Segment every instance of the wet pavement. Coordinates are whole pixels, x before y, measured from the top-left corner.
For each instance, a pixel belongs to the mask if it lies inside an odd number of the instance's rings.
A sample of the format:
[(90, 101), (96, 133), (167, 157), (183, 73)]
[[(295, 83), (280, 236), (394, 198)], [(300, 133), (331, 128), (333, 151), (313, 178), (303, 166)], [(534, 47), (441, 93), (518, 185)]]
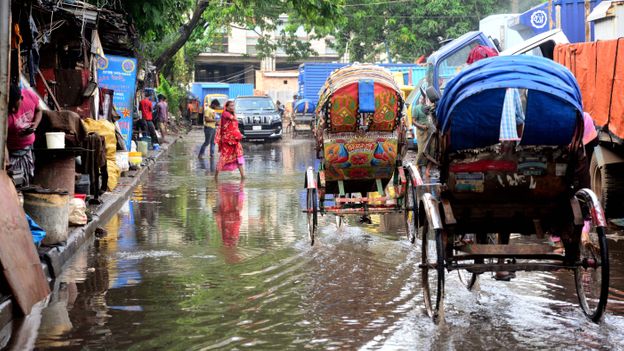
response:
[(130, 202), (107, 224), (108, 235), (83, 248), (58, 280), (49, 304), (41, 312), (40, 319), (17, 328), (22, 335), (32, 335), (32, 345), (40, 349), (131, 349), (135, 350), (288, 349), (463, 349), (620, 349), (624, 347), (624, 237), (615, 236), (609, 241), (612, 267), (611, 296), (605, 320), (600, 326), (588, 321), (578, 307), (572, 272), (521, 273), (509, 283), (494, 281), (490, 275), (482, 275), (475, 292), (465, 290), (454, 272), (447, 277), (445, 323), (436, 327), (425, 314), (420, 283), (418, 248), (404, 240), (402, 217), (373, 217), (373, 225), (359, 226), (354, 219), (338, 231), (332, 218), (322, 217), (318, 242), (312, 249), (307, 242), (306, 219), (301, 210), (304, 201), (303, 174), (307, 166), (314, 164), (313, 143), (306, 139), (287, 140), (277, 143), (245, 145), (248, 178), (240, 183), (237, 172), (224, 174), (218, 183), (212, 178), (216, 161), (196, 159), (201, 132), (195, 131), (173, 146), (169, 155), (160, 160), (143, 185), (136, 189)]

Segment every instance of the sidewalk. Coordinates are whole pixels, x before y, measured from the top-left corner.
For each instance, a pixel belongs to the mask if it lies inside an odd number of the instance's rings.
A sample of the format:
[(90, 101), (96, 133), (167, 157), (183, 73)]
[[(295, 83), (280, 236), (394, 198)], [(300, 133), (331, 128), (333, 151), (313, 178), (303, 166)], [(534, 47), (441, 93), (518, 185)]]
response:
[[(113, 191), (104, 193), (100, 198), (101, 204), (89, 207), (93, 214), (92, 220), (84, 226), (70, 226), (67, 242), (63, 245), (47, 247), (40, 247), (38, 251), (44, 273), (50, 283), (61, 274), (64, 266), (84, 244), (93, 240), (93, 235), (96, 229), (106, 224), (112, 217), (130, 197), (134, 189), (154, 166), (156, 160), (167, 154), (169, 150), (181, 137), (185, 133), (181, 133), (172, 140), (169, 144), (163, 145), (161, 149), (147, 157), (144, 161), (144, 165), (140, 170), (126, 172), (119, 180), (118, 186)], [(12, 296), (4, 295), (0, 292), (0, 345), (9, 323), (14, 318), (13, 313), (14, 309)]]

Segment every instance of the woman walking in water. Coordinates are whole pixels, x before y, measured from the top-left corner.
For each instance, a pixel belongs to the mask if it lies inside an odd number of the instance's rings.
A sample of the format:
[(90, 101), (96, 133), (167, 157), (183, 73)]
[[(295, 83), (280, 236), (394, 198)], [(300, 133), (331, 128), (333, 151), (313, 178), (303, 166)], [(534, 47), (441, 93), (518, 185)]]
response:
[(220, 124), (216, 134), (216, 143), (220, 151), (218, 164), (214, 179), (218, 179), (219, 171), (234, 171), (237, 167), (243, 180), (244, 176), (244, 159), (242, 146), (240, 142), (243, 137), (238, 128), (238, 122), (234, 112), (233, 101), (227, 101), (225, 105)]

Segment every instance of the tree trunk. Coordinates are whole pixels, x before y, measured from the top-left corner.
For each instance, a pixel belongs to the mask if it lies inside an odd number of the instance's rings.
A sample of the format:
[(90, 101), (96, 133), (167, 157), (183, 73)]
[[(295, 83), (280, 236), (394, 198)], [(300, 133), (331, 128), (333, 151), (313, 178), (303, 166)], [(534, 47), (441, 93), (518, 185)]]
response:
[(197, 5), (189, 22), (182, 26), (179, 31), (179, 37), (158, 57), (154, 63), (158, 72), (164, 67), (164, 66), (182, 47), (186, 43), (193, 31), (200, 21), (203, 13), (207, 8), (210, 2), (206, 0), (199, 0)]

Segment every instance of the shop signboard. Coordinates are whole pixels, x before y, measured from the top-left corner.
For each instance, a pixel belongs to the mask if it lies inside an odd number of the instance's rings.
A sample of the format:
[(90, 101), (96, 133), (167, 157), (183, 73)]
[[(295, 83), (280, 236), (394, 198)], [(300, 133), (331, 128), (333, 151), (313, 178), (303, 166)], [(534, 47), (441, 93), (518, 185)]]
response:
[(111, 55), (107, 55), (104, 57), (99, 57), (97, 62), (98, 78), (99, 87), (114, 90), (113, 104), (117, 112), (121, 117), (118, 123), (121, 133), (125, 138), (127, 150), (130, 150), (132, 137), (132, 115), (134, 108), (135, 91), (137, 72), (137, 60), (133, 58)]

